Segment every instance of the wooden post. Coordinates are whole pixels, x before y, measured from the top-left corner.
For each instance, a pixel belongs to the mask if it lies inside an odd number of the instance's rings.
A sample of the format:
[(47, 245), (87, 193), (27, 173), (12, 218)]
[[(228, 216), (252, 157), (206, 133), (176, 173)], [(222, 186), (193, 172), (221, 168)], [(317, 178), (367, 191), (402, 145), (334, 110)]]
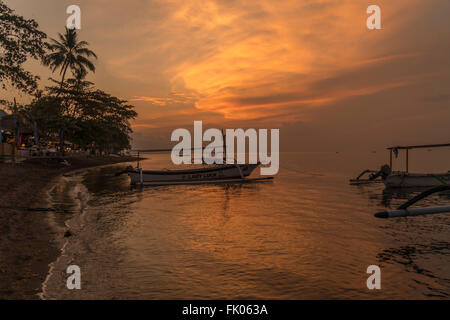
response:
[(222, 129), (223, 143), (223, 164), (226, 164), (227, 163), (226, 158), (227, 157), (226, 154), (227, 150), (226, 149), (226, 135), (224, 129)]
[(65, 143), (64, 134), (64, 130), (65, 129), (61, 128), (60, 133), (60, 151), (63, 158), (65, 155)]
[(390, 150), (390, 165), (391, 173), (393, 171), (392, 168), (393, 163), (391, 162), (393, 162), (393, 158), (392, 153), (393, 152), (391, 148)]
[(12, 163), (14, 164), (16, 163), (15, 154), (16, 149), (18, 144), (18, 139), (17, 120), (17, 106), (16, 99), (14, 96), (14, 111), (13, 116), (14, 128), (13, 132), (14, 136), (14, 145), (11, 145), (12, 149), (11, 148), (12, 156)]
[(15, 164), (16, 162), (15, 156), (16, 146), (15, 144), (10, 144), (11, 148), (11, 153), (12, 153), (11, 155), (12, 159), (12, 163)]
[(245, 179), (245, 177), (239, 164), (237, 163), (236, 162), (236, 167), (237, 167), (241, 177), (241, 179)]
[(406, 173), (410, 172), (409, 171), (409, 149), (406, 149)]
[[(0, 114), (0, 144), (1, 146), (3, 142), (2, 127), (2, 118)], [(3, 153), (3, 148), (2, 150), (2, 155)]]
[(138, 170), (140, 167), (140, 152), (138, 151), (137, 166)]
[(13, 128), (14, 140), (17, 147), (18, 142), (18, 138), (17, 121), (17, 108), (16, 99), (14, 96), (14, 102), (13, 119)]

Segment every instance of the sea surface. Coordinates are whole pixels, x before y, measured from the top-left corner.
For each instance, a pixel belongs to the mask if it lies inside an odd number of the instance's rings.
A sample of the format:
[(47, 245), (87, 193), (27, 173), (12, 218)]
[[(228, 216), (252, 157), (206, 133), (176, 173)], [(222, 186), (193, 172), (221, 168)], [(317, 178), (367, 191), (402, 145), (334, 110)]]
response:
[[(308, 153), (296, 152), (280, 154), (280, 170), (273, 182), (225, 185), (174, 186), (131, 188), (127, 175), (114, 176), (129, 163), (80, 171), (61, 177), (49, 192), (49, 202), (58, 210), (52, 217), (52, 223), (62, 231), (70, 229), (73, 236), (60, 239), (63, 249), (57, 261), (53, 262), (41, 295), (42, 299), (405, 299), (450, 299), (450, 214), (444, 214), (392, 219), (376, 219), (374, 213), (398, 206), (416, 194), (419, 190), (386, 190), (383, 184), (350, 186), (347, 179), (357, 176), (363, 169), (375, 169), (388, 162), (388, 153), (380, 150), (366, 153)], [(448, 150), (411, 151), (410, 170), (418, 172), (447, 172), (450, 168)], [(149, 154), (141, 164), (144, 169), (172, 168), (169, 154)], [(81, 290), (69, 290), (66, 285), (68, 265), (78, 265), (81, 271)], [(369, 290), (366, 285), (370, 264), (381, 267), (381, 290)], [(450, 204), (450, 193), (441, 193), (421, 202), (417, 206)], [(395, 160), (395, 169), (402, 169), (404, 158)]]

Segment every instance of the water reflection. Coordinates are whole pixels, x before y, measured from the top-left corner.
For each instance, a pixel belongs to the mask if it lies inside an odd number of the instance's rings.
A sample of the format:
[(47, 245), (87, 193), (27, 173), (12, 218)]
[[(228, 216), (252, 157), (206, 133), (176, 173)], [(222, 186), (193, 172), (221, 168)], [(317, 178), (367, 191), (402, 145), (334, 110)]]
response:
[(440, 261), (433, 261), (429, 258), (436, 256), (440, 256), (444, 257), (450, 255), (450, 243), (445, 241), (440, 241), (427, 244), (417, 244), (413, 246), (402, 246), (385, 249), (377, 255), (380, 265), (387, 264), (396, 264), (404, 266), (404, 272), (410, 273), (416, 285), (425, 288), (424, 295), (431, 298), (448, 298), (449, 295), (448, 288), (450, 284), (449, 269), (447, 265), (439, 263), (445, 263), (445, 259)]
[[(84, 212), (69, 221), (70, 226), (79, 226), (67, 247), (49, 284), (48, 297), (71, 299), (111, 298), (134, 299), (213, 299), (392, 298), (421, 298), (431, 295), (450, 297), (450, 258), (449, 249), (450, 219), (445, 215), (387, 220), (374, 219), (373, 214), (390, 206), (398, 206), (419, 191), (384, 190), (384, 185), (362, 186), (348, 186), (348, 174), (328, 167), (322, 155), (323, 167), (317, 165), (317, 159), (313, 155), (308, 163), (304, 156), (290, 153), (273, 183), (170, 186), (131, 188), (127, 175), (115, 177), (115, 173), (127, 165), (91, 170), (80, 178), (89, 195)], [(66, 263), (75, 263), (83, 269), (84, 286), (82, 291), (68, 291), (63, 287)], [(383, 271), (383, 291), (376, 293), (366, 289), (366, 268), (372, 264), (380, 264)], [(167, 155), (156, 156), (142, 163), (143, 167), (159, 169), (167, 166)], [(55, 201), (62, 201), (71, 194), (68, 188), (55, 195)], [(450, 199), (449, 194), (434, 196), (430, 204)]]
[[(430, 188), (384, 188), (384, 185), (380, 184), (374, 184), (370, 185), (366, 185), (352, 186), (354, 191), (361, 196), (368, 198), (371, 203), (376, 202), (384, 208), (395, 208), (419, 194), (429, 189)], [(450, 203), (450, 191), (444, 191), (435, 194), (417, 203), (420, 206), (434, 206), (445, 205), (446, 203)]]

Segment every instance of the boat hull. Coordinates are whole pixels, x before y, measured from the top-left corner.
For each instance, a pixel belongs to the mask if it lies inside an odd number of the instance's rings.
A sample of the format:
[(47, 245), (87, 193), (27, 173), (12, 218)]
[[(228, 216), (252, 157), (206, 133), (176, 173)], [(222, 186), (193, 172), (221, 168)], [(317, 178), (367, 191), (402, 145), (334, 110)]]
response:
[(380, 179), (373, 180), (367, 179), (366, 179), (350, 179), (349, 181), (350, 185), (362, 185), (367, 184), (380, 183), (384, 181)]
[(391, 188), (399, 188), (422, 187), (432, 187), (442, 185), (445, 183), (450, 185), (450, 173), (440, 174), (424, 174), (402, 173), (395, 173), (388, 176), (384, 181), (386, 187)]
[(140, 170), (131, 170), (127, 172), (131, 180), (131, 184), (155, 184), (153, 185), (161, 184), (163, 185), (168, 184), (178, 184), (198, 182), (216, 181), (234, 179), (241, 179), (250, 175), (260, 164), (248, 164), (246, 165), (223, 165), (207, 168), (183, 170), (146, 171), (148, 170), (142, 170), (142, 178)]

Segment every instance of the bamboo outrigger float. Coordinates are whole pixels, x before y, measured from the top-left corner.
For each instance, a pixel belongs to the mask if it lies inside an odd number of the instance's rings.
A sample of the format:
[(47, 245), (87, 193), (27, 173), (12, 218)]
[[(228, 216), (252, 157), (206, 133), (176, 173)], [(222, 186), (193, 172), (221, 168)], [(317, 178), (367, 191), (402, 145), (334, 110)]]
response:
[(450, 190), (450, 186), (446, 185), (442, 185), (427, 190), (421, 193), (415, 197), (405, 203), (394, 210), (385, 211), (377, 213), (374, 216), (378, 218), (389, 218), (402, 217), (424, 215), (431, 214), (446, 213), (450, 213), (450, 206), (422, 207), (424, 208), (409, 208), (410, 206), (423, 199), (435, 193), (440, 192), (446, 191)]

